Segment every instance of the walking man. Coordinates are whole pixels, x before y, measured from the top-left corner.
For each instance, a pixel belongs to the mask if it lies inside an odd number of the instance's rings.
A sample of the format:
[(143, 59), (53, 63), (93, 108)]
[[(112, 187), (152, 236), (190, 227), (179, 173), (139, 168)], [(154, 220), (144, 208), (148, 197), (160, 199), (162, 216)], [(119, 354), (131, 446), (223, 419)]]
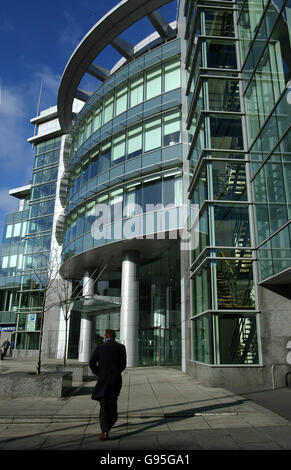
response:
[(117, 409), (117, 401), (122, 385), (122, 380), (121, 373), (126, 369), (126, 351), (125, 346), (115, 341), (115, 331), (108, 329), (105, 332), (105, 342), (97, 346), (89, 362), (89, 366), (92, 371), (98, 378), (93, 392), (91, 398), (100, 402), (100, 421), (101, 433), (99, 437), (100, 440), (108, 439), (108, 433), (117, 420), (118, 416)]

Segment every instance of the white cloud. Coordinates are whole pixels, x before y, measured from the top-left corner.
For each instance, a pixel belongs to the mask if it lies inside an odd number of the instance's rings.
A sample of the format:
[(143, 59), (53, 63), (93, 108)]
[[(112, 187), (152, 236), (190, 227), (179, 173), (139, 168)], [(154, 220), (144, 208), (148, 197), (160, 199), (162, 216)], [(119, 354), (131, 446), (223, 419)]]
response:
[(76, 17), (69, 11), (64, 11), (63, 16), (64, 14), (63, 28), (59, 38), (59, 42), (64, 46), (70, 46), (70, 52), (72, 52), (72, 45), (74, 49), (78, 44), (84, 35), (84, 33), (78, 22)]
[(12, 179), (21, 175), (25, 178), (29, 177), (28, 167), (31, 172), (31, 159), (28, 158), (31, 153), (31, 148), (26, 141), (26, 135), (27, 129), (24, 125), (26, 117), (25, 107), (25, 102), (22, 91), (15, 87), (9, 87), (1, 85), (1, 92), (0, 117), (1, 140), (0, 155), (1, 172), (2, 179), (6, 172), (8, 179), (10, 175)]
[(43, 82), (43, 89), (40, 104), (40, 111), (56, 104), (60, 77), (52, 72), (46, 65), (33, 73), (29, 82), (25, 81), (19, 82), (17, 86), (7, 86), (0, 82), (1, 92), (0, 115), (1, 144), (0, 147), (0, 160), (1, 170), (8, 173), (13, 178), (21, 176), (25, 185), (31, 177), (33, 162), (33, 151), (31, 145), (27, 143), (27, 139), (33, 135), (34, 129), (29, 120), (37, 114), (37, 106), (41, 83)]

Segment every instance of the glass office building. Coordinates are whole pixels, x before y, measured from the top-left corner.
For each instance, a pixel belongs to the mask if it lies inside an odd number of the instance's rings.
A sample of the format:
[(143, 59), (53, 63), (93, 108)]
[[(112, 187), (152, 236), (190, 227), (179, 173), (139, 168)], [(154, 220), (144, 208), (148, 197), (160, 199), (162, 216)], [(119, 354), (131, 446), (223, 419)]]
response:
[(290, 83), (290, 30), (290, 1), (235, 1), (185, 1), (184, 8), (185, 24), (188, 114), (190, 180), (189, 197), (200, 206), (199, 215), (200, 238), (191, 256), (191, 275), (192, 369), (205, 375), (210, 382), (215, 382), (219, 373), (224, 374), (224, 382), (242, 374), (242, 380), (266, 381), (270, 376), (270, 365), (276, 361), (286, 363), (286, 348), (290, 332), (288, 278), (291, 264), (290, 251), (290, 146), (288, 139), (291, 112), (288, 94)]
[[(166, 0), (128, 0), (119, 3), (90, 30), (73, 53), (62, 75), (54, 118), (58, 120), (58, 135), (36, 137), (36, 163), (33, 173), (24, 262), (25, 270), (32, 264), (44, 270), (54, 247), (60, 254), (60, 275), (72, 285), (68, 336), (66, 340), (59, 306), (48, 318), (45, 328), (46, 341), (43, 354), (49, 357), (61, 357), (64, 341), (68, 342), (68, 357), (85, 363), (107, 327), (115, 329), (118, 340), (127, 346), (129, 366), (150, 365), (175, 366), (211, 385), (225, 385), (233, 383), (266, 383), (271, 380), (271, 365), (275, 362), (286, 363), (287, 343), (291, 336), (289, 284), (291, 280), (290, 215), (290, 116), (291, 96), (290, 57), (291, 1), (251, 0), (182, 0), (178, 2)], [(146, 17), (156, 30), (135, 46), (122, 39), (126, 30)], [(110, 46), (119, 51), (121, 58), (110, 71), (101, 64), (104, 53), (110, 54)], [(96, 88), (89, 93), (79, 88), (86, 73), (96, 78)], [(169, 3), (177, 6), (177, 17), (168, 22), (162, 15)], [(19, 332), (21, 348), (28, 348), (24, 333)], [(73, 110), (76, 99), (85, 104)], [(277, 373), (284, 380), (283, 365)], [(46, 150), (47, 140), (54, 145)]]
[(0, 339), (1, 346), (7, 336), (15, 345), (15, 335), (17, 320), (17, 315), (19, 299), (21, 287), (21, 276), (23, 263), (24, 249), (24, 241), (27, 230), (28, 218), (29, 211), (28, 206), (30, 195), (30, 185), (15, 189), (10, 191), (10, 195), (19, 199), (19, 204), (18, 211), (6, 215), (1, 249), (0, 274), (0, 329), (1, 334)]
[[(28, 140), (33, 146), (34, 161), (31, 183), (27, 186), (11, 190), (10, 195), (20, 199), (19, 211), (6, 216), (1, 255), (1, 321), (3, 331), (13, 331), (14, 355), (36, 355), (39, 347), (39, 340), (44, 289), (47, 282), (47, 274), (54, 245), (55, 234), (54, 223), (58, 211), (57, 204), (57, 182), (59, 177), (62, 134), (56, 121), (55, 110), (51, 109), (32, 120), (36, 127), (35, 136)], [(12, 327), (7, 328), (8, 324)]]

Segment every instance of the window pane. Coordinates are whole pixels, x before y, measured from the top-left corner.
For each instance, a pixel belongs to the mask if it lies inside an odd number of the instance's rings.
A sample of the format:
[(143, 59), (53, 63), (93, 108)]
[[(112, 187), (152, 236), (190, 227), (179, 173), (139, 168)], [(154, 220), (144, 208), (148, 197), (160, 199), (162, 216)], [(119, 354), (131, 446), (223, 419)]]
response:
[(101, 152), (100, 157), (99, 155), (98, 170), (100, 173), (106, 170), (110, 167), (111, 155), (111, 146), (110, 142), (107, 143), (102, 145)]
[(250, 246), (250, 234), (249, 221), (248, 206), (242, 206), (236, 205), (232, 207), (220, 205), (214, 205), (215, 229), (215, 240), (216, 246), (234, 246), (241, 247)]
[(101, 127), (101, 121), (102, 111), (101, 107), (98, 107), (95, 111), (94, 113), (93, 124), (92, 132), (94, 132)]
[(123, 195), (123, 189), (119, 189), (112, 192), (111, 192), (110, 196), (111, 216), (111, 220), (115, 220), (114, 221), (122, 219), (122, 215)]
[(145, 151), (148, 151), (156, 148), (161, 147), (161, 119), (159, 118), (154, 118), (146, 123), (145, 126)]
[(18, 223), (14, 225), (14, 230), (13, 237), (19, 237), (20, 235), (21, 227), (21, 223)]
[(171, 145), (172, 145), (179, 142), (180, 140), (180, 114), (179, 112), (171, 113), (173, 112), (170, 113), (165, 115), (164, 118), (164, 146)]
[(240, 117), (225, 117), (214, 115), (210, 117), (211, 141), (211, 148), (224, 149), (232, 149), (239, 150), (243, 149), (242, 125)]
[(114, 98), (112, 94), (105, 102), (104, 109), (104, 123), (105, 123), (112, 119), (113, 115), (113, 104)]
[(128, 131), (128, 158), (132, 158), (137, 156), (141, 154), (142, 152), (142, 126), (136, 126)]
[(147, 73), (146, 82), (146, 98), (147, 100), (151, 98), (160, 94), (161, 94), (161, 68), (159, 67), (154, 69), (153, 69)]
[(135, 106), (143, 101), (143, 78), (142, 76), (138, 78), (137, 78), (131, 82), (130, 89), (130, 107), (131, 107)]
[(12, 235), (12, 229), (13, 225), (7, 225), (6, 230), (6, 238), (10, 238)]
[(180, 87), (180, 64), (179, 62), (175, 60), (176, 61), (172, 61), (165, 66), (165, 92), (169, 91), (176, 88)]
[(127, 187), (125, 195), (124, 208), (124, 217), (132, 217), (138, 213), (138, 207), (136, 207), (141, 205), (141, 189), (140, 185), (138, 186), (131, 186)]
[(113, 140), (113, 144), (112, 159), (114, 163), (120, 162), (123, 157), (124, 159), (125, 153), (125, 134), (123, 134), (116, 137)]
[(126, 111), (127, 107), (127, 87), (124, 87), (117, 91), (116, 96), (116, 115), (118, 115)]
[(212, 40), (214, 41), (206, 41), (207, 53), (207, 66), (210, 68), (232, 68), (236, 69), (237, 68), (235, 44), (234, 43)]
[(162, 191), (161, 178), (157, 178), (157, 180), (155, 181), (144, 183), (143, 190), (143, 211), (145, 212), (148, 210), (152, 209), (147, 207), (147, 205), (154, 205), (158, 204), (162, 202)]

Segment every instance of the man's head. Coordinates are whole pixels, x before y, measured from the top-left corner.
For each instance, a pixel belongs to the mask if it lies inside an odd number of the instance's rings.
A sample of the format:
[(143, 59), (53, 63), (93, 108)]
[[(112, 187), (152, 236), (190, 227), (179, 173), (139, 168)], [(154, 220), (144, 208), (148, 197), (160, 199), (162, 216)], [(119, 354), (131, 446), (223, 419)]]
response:
[(115, 339), (116, 335), (114, 330), (110, 329), (106, 329), (105, 334), (105, 338), (108, 338), (106, 339), (110, 338)]

